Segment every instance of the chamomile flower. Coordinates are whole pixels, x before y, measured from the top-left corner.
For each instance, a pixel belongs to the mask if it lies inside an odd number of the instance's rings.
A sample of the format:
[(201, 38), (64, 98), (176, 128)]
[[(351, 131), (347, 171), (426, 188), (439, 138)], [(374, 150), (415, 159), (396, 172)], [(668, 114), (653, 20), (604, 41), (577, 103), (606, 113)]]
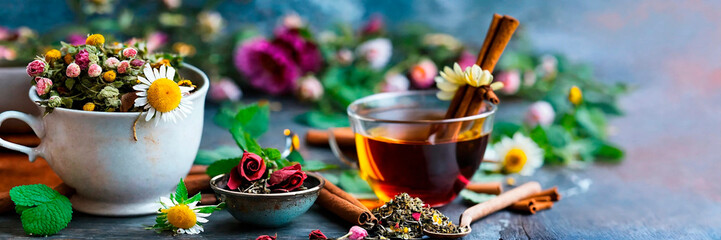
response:
[(443, 71), (439, 72), (440, 76), (435, 78), (436, 85), (441, 91), (437, 92), (437, 97), (442, 100), (448, 100), (452, 99), (454, 95), (458, 88), (466, 83), (465, 78), (465, 74), (463, 70), (458, 63), (455, 63), (452, 69), (448, 66), (444, 67)]
[(210, 213), (200, 213), (200, 209), (196, 209), (197, 201), (187, 204), (179, 203), (170, 198), (162, 197), (160, 201), (163, 207), (160, 211), (158, 218), (163, 221), (168, 226), (172, 227), (174, 232), (178, 234), (198, 234), (204, 231), (203, 227), (200, 224), (208, 222), (207, 217), (211, 215)]
[(518, 132), (513, 135), (513, 138), (504, 137), (500, 142), (494, 144), (493, 148), (498, 164), (496, 170), (507, 174), (514, 173), (518, 173), (524, 176), (529, 176), (533, 174), (535, 170), (543, 165), (543, 150), (531, 139)]
[(154, 117), (156, 126), (161, 121), (166, 122), (170, 121), (174, 122), (188, 116), (192, 109), (192, 102), (186, 98), (193, 87), (180, 86), (172, 80), (175, 75), (175, 70), (173, 67), (162, 65), (157, 69), (151, 68), (150, 64), (146, 64), (143, 71), (145, 76), (138, 76), (139, 83), (133, 87), (137, 92), (138, 97), (135, 101), (135, 107), (141, 107), (148, 112), (145, 113), (145, 120), (149, 121)]

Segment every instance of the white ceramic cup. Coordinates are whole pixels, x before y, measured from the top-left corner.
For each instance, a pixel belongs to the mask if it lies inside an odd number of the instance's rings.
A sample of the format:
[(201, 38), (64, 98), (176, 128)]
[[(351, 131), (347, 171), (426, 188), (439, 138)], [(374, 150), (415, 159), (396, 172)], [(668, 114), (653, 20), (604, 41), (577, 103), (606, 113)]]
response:
[[(190, 115), (176, 123), (162, 122), (155, 126), (153, 121), (147, 122), (140, 118), (137, 125), (137, 141), (133, 140), (131, 126), (140, 113), (136, 112), (92, 112), (62, 108), (57, 108), (51, 113), (41, 118), (14, 111), (0, 113), (0, 124), (7, 119), (15, 118), (27, 122), (41, 139), (41, 143), (36, 149), (23, 146), (0, 139), (0, 146), (27, 154), (31, 163), (38, 157), (44, 158), (59, 177), (68, 185), (76, 189), (76, 194), (71, 197), (73, 208), (84, 213), (108, 216), (127, 216), (149, 214), (156, 212), (160, 207), (158, 200), (162, 196), (167, 196), (189, 171), (195, 158), (201, 139), (204, 116), (204, 102), (209, 86), (209, 80), (203, 72), (187, 63), (178, 71), (184, 78), (192, 80), (199, 88), (187, 98), (193, 103)], [(33, 101), (40, 101), (33, 86), (28, 93)]]

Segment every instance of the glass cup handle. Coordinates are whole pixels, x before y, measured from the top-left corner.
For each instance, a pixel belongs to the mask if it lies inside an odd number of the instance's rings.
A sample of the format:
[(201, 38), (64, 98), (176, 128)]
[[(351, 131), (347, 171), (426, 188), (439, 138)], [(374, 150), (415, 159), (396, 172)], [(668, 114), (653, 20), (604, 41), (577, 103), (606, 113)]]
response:
[(354, 158), (347, 157), (341, 150), (337, 142), (336, 138), (334, 134), (334, 128), (330, 128), (329, 130), (328, 128), (328, 142), (331, 149), (334, 155), (340, 159), (340, 161), (350, 166), (354, 169), (358, 169), (358, 165), (357, 161), (351, 159), (353, 159)]
[[(0, 126), (6, 119), (17, 119), (22, 121), (28, 124), (32, 128), (36, 135), (42, 139), (45, 133), (43, 124), (39, 119), (31, 115), (24, 113), (16, 111), (7, 111), (0, 114)], [(10, 142), (0, 138), (0, 147), (4, 147), (12, 150), (21, 152), (29, 156), (29, 162), (34, 162), (38, 156), (42, 156), (42, 152), (40, 147), (33, 148)]]

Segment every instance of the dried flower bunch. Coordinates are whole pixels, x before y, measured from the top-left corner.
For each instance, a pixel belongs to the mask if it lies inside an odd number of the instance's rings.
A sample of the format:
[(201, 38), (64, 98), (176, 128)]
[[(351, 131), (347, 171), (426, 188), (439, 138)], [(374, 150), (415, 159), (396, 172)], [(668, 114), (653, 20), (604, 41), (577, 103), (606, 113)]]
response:
[[(87, 37), (84, 44), (74, 45), (62, 42), (60, 50), (51, 49), (28, 64), (26, 70), (36, 88), (36, 92), (41, 99), (40, 105), (46, 107), (46, 113), (50, 113), (54, 108), (59, 107), (89, 111), (120, 112), (143, 112), (148, 111), (148, 119), (158, 114), (150, 114), (151, 110), (174, 110), (183, 105), (181, 96), (189, 94), (194, 88), (193, 84), (176, 76), (174, 66), (178, 66), (180, 58), (165, 54), (149, 54), (144, 42), (133, 39), (124, 43), (114, 42), (106, 45), (105, 37), (100, 34), (94, 34)], [(152, 103), (151, 98), (155, 98), (156, 102), (169, 102), (159, 96), (149, 96), (150, 92), (148, 88), (156, 89), (151, 85), (161, 79), (170, 81), (160, 81), (167, 89), (172, 90), (173, 103), (160, 109)], [(138, 97), (145, 97), (148, 104), (137, 104)], [(186, 108), (185, 114), (190, 111)]]

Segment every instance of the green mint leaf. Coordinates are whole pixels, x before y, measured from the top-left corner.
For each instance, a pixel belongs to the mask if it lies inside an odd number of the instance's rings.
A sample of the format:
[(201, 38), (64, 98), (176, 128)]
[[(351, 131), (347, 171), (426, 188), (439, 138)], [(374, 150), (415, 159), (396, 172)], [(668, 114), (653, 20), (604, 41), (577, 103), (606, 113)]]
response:
[(239, 105), (225, 104), (214, 118), (214, 121), (220, 126), (229, 129), (239, 126), (243, 127), (252, 137), (259, 137), (267, 131), (269, 124), (270, 112), (268, 104), (253, 103), (248, 105)]
[(305, 161), (305, 162), (302, 166), (303, 171), (320, 171), (334, 169), (338, 169), (339, 167), (338, 165), (332, 164), (328, 164), (322, 161), (318, 160), (308, 160), (310, 161)]
[(493, 128), (493, 132), (492, 136), (493, 140), (492, 142), (497, 142), (505, 136), (510, 137), (516, 132), (520, 130), (521, 130), (521, 125), (515, 123), (507, 122), (498, 122), (494, 124)]
[(230, 129), (231, 134), (238, 145), (242, 150), (254, 153), (259, 155), (263, 155), (262, 149), (255, 139), (246, 132), (242, 126), (237, 125)]
[(25, 232), (30, 235), (38, 235), (45, 236), (54, 234), (65, 228), (72, 218), (72, 207), (70, 201), (64, 196), (47, 186), (42, 184), (35, 184), (15, 187), (9, 192), (12, 200), (16, 205), (16, 212), (21, 215), (21, 221)]
[(624, 151), (620, 149), (620, 148), (609, 143), (603, 143), (599, 146), (598, 146), (594, 154), (595, 155), (599, 157), (599, 160), (601, 160), (609, 162), (619, 162), (624, 156)]
[(279, 150), (274, 148), (264, 148), (263, 151), (268, 159), (275, 161), (281, 159), (281, 154)]
[(305, 167), (306, 162), (302, 156), (298, 151), (292, 151), (286, 158), (288, 161), (293, 162), (297, 162), (304, 166), (302, 167), (305, 169), (306, 165)]
[(222, 146), (214, 150), (199, 150), (194, 162), (194, 164), (203, 165), (209, 165), (216, 161), (224, 159), (233, 158), (239, 156), (243, 154), (242, 150), (236, 146)]
[(197, 194), (193, 196), (194, 197), (188, 199), (183, 202), (183, 204), (190, 204), (194, 202), (200, 201), (201, 199), (202, 198), (200, 193), (197, 193)]
[(217, 175), (229, 173), (232, 169), (232, 168), (236, 166), (240, 163), (241, 157), (237, 157), (237, 158), (226, 159), (217, 161), (208, 166), (206, 173), (211, 177), (217, 176)]
[(43, 184), (35, 184), (33, 185), (28, 185), (13, 187), (9, 193), (13, 202), (17, 205), (32, 207), (43, 203), (47, 203), (53, 201), (56, 197), (60, 195), (58, 192), (47, 186)]
[(458, 194), (465, 200), (475, 203), (480, 203), (485, 202), (498, 196), (494, 195), (481, 193), (478, 193), (464, 189)]
[(183, 178), (181, 178), (176, 188), (175, 196), (175, 200), (179, 203), (184, 202), (188, 197), (188, 193), (187, 189), (183, 180)]
[(372, 190), (366, 181), (361, 178), (357, 170), (346, 170), (340, 175), (339, 182), (339, 186), (349, 193), (372, 193)]
[(199, 213), (211, 213), (224, 209), (226, 205), (225, 202), (223, 202), (215, 206), (206, 206), (198, 207), (195, 209), (199, 209)]
[(294, 120), (299, 123), (312, 127), (317, 128), (324, 129), (336, 127), (345, 127), (350, 126), (349, 121), (347, 115), (343, 114), (335, 113), (328, 113), (328, 114), (318, 111), (309, 111), (295, 117)]

